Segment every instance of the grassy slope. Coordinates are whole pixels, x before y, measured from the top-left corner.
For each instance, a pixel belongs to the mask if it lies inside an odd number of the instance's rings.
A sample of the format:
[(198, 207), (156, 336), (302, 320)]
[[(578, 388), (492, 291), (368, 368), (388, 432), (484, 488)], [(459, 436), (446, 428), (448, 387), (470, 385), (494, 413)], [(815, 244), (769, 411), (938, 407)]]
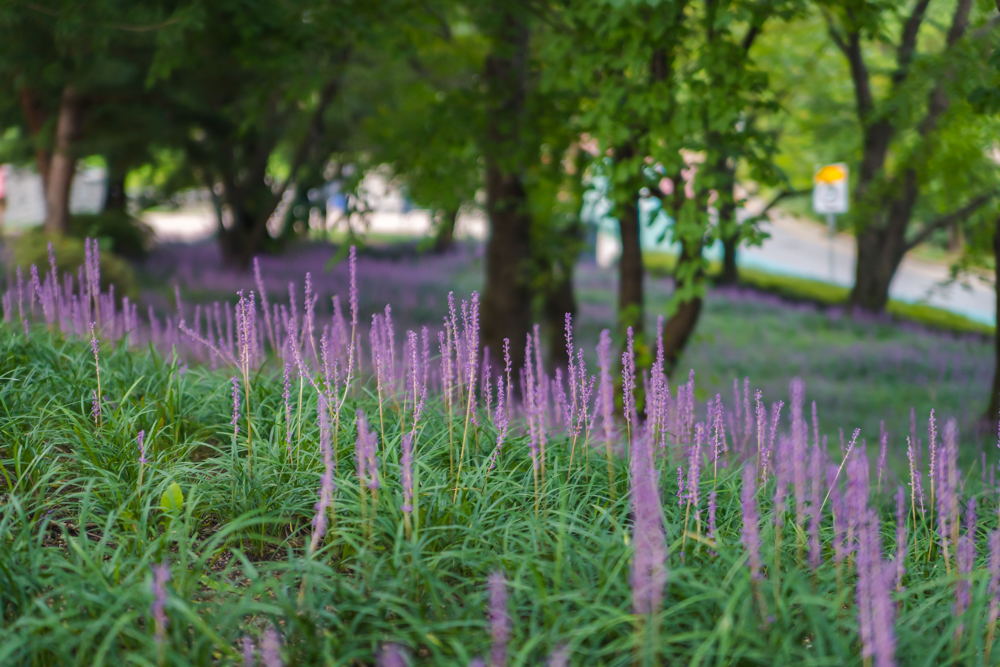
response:
[[(0, 525), (0, 664), (120, 663), (237, 664), (239, 639), (275, 623), (284, 638), (283, 656), (292, 664), (369, 664), (376, 647), (391, 639), (417, 650), (420, 665), (463, 665), (488, 651), (484, 581), (497, 568), (511, 579), (511, 665), (538, 664), (560, 642), (570, 647), (575, 665), (626, 665), (632, 662), (633, 630), (629, 584), (630, 543), (626, 469), (615, 461), (617, 502), (609, 499), (605, 468), (596, 452), (566, 480), (567, 440), (553, 431), (541, 511), (535, 519), (527, 441), (516, 426), (496, 471), (484, 474), (494, 432), (484, 416), (470, 441), (471, 460), (460, 501), (455, 504), (449, 474), (448, 426), (432, 393), (417, 451), (422, 519), (417, 541), (405, 540), (400, 514), (398, 419), (390, 408), (379, 507), (368, 536), (352, 471), (352, 419), (339, 428), (338, 492), (330, 538), (313, 560), (303, 556), (320, 470), (314, 396), (307, 389), (302, 434), (289, 456), (284, 443), (280, 379), (264, 374), (254, 382), (251, 401), (254, 442), (253, 476), (249, 475), (243, 437), (231, 438), (228, 373), (184, 368), (144, 352), (102, 351), (102, 382), (107, 402), (100, 427), (89, 419), (94, 360), (86, 343), (49, 343), (39, 332), (29, 341), (5, 328), (0, 339), (0, 462), (5, 473)], [(738, 483), (729, 470), (720, 474), (717, 556), (689, 540), (685, 558), (680, 557), (683, 512), (673, 500), (677, 487), (669, 467), (661, 476), (671, 572), (665, 607), (657, 621), (662, 664), (861, 664), (850, 583), (839, 587), (831, 559), (829, 517), (822, 530), (827, 562), (815, 574), (796, 567), (793, 526), (785, 530), (780, 590), (772, 577), (760, 584), (770, 619), (756, 612), (741, 544)], [(900, 664), (939, 664), (949, 657), (957, 619), (950, 613), (953, 585), (936, 561), (910, 563), (897, 626)], [(780, 331), (766, 336), (770, 324), (789, 315), (760, 313), (740, 304), (710, 304), (707, 320), (721, 349), (731, 335), (760, 351), (761, 375), (788, 370), (772, 361), (789, 350)], [(165, 559), (172, 563), (166, 647), (160, 657), (150, 629), (150, 565)], [(957, 658), (963, 663), (982, 650), (985, 573), (980, 570), (973, 587), (972, 610)], [(160, 509), (160, 494), (175, 480), (186, 494), (182, 511), (172, 515)], [(149, 464), (139, 489), (135, 438), (141, 428), (147, 432)], [(764, 500), (764, 563), (775, 562), (769, 501)], [(347, 404), (345, 415), (360, 405), (377, 425), (371, 385)], [(889, 499), (882, 495), (884, 542), (891, 545), (893, 529)], [(829, 350), (845, 334), (834, 326), (814, 341)], [(982, 499), (982, 530), (996, 523), (993, 501)], [(719, 358), (703, 338), (691, 353)], [(808, 311), (797, 323), (821, 322), (823, 317)], [(926, 528), (921, 526), (917, 549), (926, 551)], [(298, 599), (302, 573), (310, 574), (303, 598)], [(712, 481), (703, 478), (703, 503)], [(745, 328), (751, 313), (758, 329)]]

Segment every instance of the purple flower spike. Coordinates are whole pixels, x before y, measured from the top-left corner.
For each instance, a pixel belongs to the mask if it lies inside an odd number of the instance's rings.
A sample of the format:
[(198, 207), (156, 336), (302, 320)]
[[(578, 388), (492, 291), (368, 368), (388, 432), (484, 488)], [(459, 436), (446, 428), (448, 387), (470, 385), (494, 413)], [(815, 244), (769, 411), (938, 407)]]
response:
[(412, 434), (408, 432), (402, 437), (401, 470), (401, 476), (403, 491), (403, 500), (402, 511), (406, 513), (412, 512), (413, 489), (412, 460)]
[(568, 647), (560, 645), (553, 651), (548, 660), (547, 667), (568, 667), (569, 663), (569, 658), (570, 652)]
[(990, 623), (995, 623), (1000, 611), (1000, 530), (990, 533), (989, 544), (990, 551), (989, 568), (990, 577), (987, 592), (990, 605)]
[(405, 649), (397, 643), (390, 642), (383, 645), (376, 659), (376, 667), (408, 667), (409, 663)]
[(745, 466), (743, 472), (743, 483), (741, 495), (741, 505), (743, 524), (741, 535), (741, 539), (749, 555), (748, 561), (752, 579), (761, 579), (761, 541), (759, 525), (760, 521), (756, 498), (756, 476), (754, 468), (750, 466)]
[(507, 608), (507, 583), (501, 571), (495, 571), (488, 577), (488, 585), (490, 597), (489, 610), (491, 634), (491, 641), (490, 663), (491, 667), (504, 667), (506, 663), (506, 654), (507, 644), (510, 638), (511, 623)]
[(261, 649), (262, 662), (264, 667), (283, 667), (283, 663), (280, 656), (281, 638), (279, 634), (273, 625), (269, 625), (264, 634)]
[(649, 444), (645, 435), (635, 438), (634, 452), (631, 458), (632, 476), (632, 502), (634, 517), (632, 532), (632, 541), (634, 548), (631, 576), (632, 596), (634, 613), (643, 615), (656, 614), (663, 603), (663, 590), (667, 579), (665, 537), (653, 463), (648, 451)]
[(234, 375), (231, 379), (232, 387), (232, 418), (230, 423), (234, 428), (234, 436), (239, 434), (239, 426), (238, 424), (240, 415), (239, 413), (240, 401), (239, 382), (238, 377)]
[(165, 633), (168, 620), (165, 613), (165, 609), (167, 598), (167, 592), (166, 585), (170, 578), (170, 570), (168, 561), (153, 566), (153, 578), (151, 584), (152, 591), (154, 598), (151, 608), (155, 626), (155, 642), (162, 647), (165, 639)]
[(905, 493), (903, 486), (898, 486), (896, 496), (896, 552), (894, 562), (896, 567), (895, 572), (895, 586), (897, 590), (902, 590), (902, 579), (905, 572), (905, 562), (908, 550), (906, 519)]
[[(286, 421), (285, 437), (286, 449), (289, 455), (291, 454), (291, 434), (292, 430), (291, 419), (290, 384), (290, 365), (287, 361), (284, 365), (283, 382), (283, 397), (285, 409), (285, 423)], [(234, 393), (235, 398), (234, 405), (238, 398), (238, 394)], [(234, 415), (235, 420), (238, 415)], [(236, 381), (235, 375), (233, 380)]]
[(254, 667), (256, 660), (256, 648), (253, 640), (249, 637), (244, 637), (242, 643), (242, 648), (244, 667)]
[(137, 437), (137, 444), (139, 452), (139, 457), (138, 462), (142, 465), (149, 463), (145, 456), (145, 447), (144, 440), (145, 434), (144, 430), (140, 430)]
[(327, 513), (332, 501), (332, 497), (335, 490), (334, 475), (334, 466), (332, 458), (331, 437), (331, 430), (325, 397), (319, 395), (318, 414), (320, 429), (320, 444), (323, 458), (324, 470), (321, 480), (319, 499), (314, 508), (316, 512), (313, 522), (314, 529), (309, 549), (312, 554), (322, 541), (327, 527)]
[(635, 359), (633, 331), (632, 327), (628, 327), (627, 332), (627, 344), (626, 349), (622, 356), (623, 400), (623, 411), (626, 422), (632, 429), (633, 419), (633, 415), (636, 410), (634, 399), (635, 379)]

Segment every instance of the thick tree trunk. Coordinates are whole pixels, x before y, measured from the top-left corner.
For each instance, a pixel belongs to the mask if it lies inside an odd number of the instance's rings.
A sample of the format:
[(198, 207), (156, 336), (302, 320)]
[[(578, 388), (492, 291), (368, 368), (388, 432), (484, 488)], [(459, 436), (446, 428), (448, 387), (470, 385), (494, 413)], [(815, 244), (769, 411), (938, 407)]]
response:
[(46, 206), (45, 231), (51, 233), (64, 233), (68, 230), (70, 216), (69, 205), (70, 193), (77, 161), (73, 145), (79, 133), (82, 110), (82, 99), (74, 87), (68, 85), (63, 91), (56, 131), (55, 151), (52, 156), (45, 193)]
[(499, 5), (501, 13), (494, 27), (493, 50), (486, 60), (484, 75), (487, 93), (486, 171), (485, 175), (486, 207), (491, 229), (486, 256), (486, 283), (483, 298), (483, 344), (489, 346), (494, 360), (502, 359), (503, 339), (509, 339), (512, 363), (517, 368), (523, 366), (525, 339), (532, 322), (532, 296), (530, 288), (531, 252), (530, 237), (531, 219), (519, 161), (521, 151), (520, 120), (525, 111), (526, 73), (529, 33), (524, 14), (515, 7)]
[(849, 303), (851, 307), (871, 314), (883, 313), (889, 298), (889, 289), (893, 278), (907, 250), (906, 233), (918, 194), (918, 185), (916, 172), (910, 169), (903, 178), (904, 182), (900, 192), (890, 201), (884, 222), (877, 219), (862, 229), (857, 235), (857, 258), (855, 270), (855, 284), (850, 294)]
[(454, 241), (454, 235), (458, 212), (457, 209), (441, 210), (441, 218), (436, 231), (433, 248), (434, 252), (439, 254), (447, 252), (451, 249)]
[(998, 323), (994, 337), (994, 344), (995, 358), (993, 382), (987, 408), (983, 418), (984, 425), (991, 426), (996, 425), (1000, 416), (1000, 215), (995, 222), (993, 246), (995, 269), (995, 300)]
[(723, 238), (723, 257), (721, 273), (716, 281), (718, 285), (734, 285), (738, 283), (739, 277), (737, 262), (736, 263), (739, 241), (738, 233), (733, 233)]
[(631, 326), (636, 337), (642, 337), (644, 318), (644, 270), (640, 237), (640, 226), (637, 193), (631, 192), (633, 199), (620, 203), (615, 207), (619, 223), (622, 252), (619, 264), (619, 283), (618, 320), (619, 330), (623, 333)]

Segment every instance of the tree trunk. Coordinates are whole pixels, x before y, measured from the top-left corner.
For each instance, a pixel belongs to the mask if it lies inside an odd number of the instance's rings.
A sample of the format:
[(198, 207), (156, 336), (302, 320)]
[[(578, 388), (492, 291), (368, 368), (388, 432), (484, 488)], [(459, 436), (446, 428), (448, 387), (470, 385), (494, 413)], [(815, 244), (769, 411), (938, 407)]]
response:
[(122, 162), (110, 156), (106, 157), (107, 170), (106, 191), (104, 206), (104, 211), (126, 212), (127, 199), (125, 191), (125, 182), (127, 174), (127, 170)]
[(522, 181), (519, 157), (521, 152), (520, 120), (525, 111), (527, 54), (529, 42), (529, 32), (522, 12), (501, 3), (501, 14), (494, 27), (492, 51), (486, 60), (484, 72), (487, 100), (485, 156), (486, 166), (485, 175), (486, 207), (491, 229), (486, 255), (486, 282), (483, 299), (483, 344), (489, 347), (495, 359), (502, 359), (503, 341), (509, 339), (512, 364), (517, 368), (523, 366), (525, 339), (532, 322), (532, 294), (530, 288), (531, 256), (530, 234), (531, 222), (526, 191)]
[(993, 246), (995, 269), (995, 300), (998, 323), (994, 337), (995, 360), (992, 386), (987, 408), (983, 419), (984, 425), (995, 426), (1000, 418), (1000, 215), (995, 222)]
[(70, 193), (77, 161), (73, 145), (79, 133), (83, 100), (72, 86), (67, 86), (63, 91), (56, 131), (56, 142), (49, 169), (48, 182), (45, 191), (46, 208), (45, 231), (51, 233), (64, 233), (68, 231), (70, 215), (69, 206)]
[(636, 338), (642, 337), (644, 318), (644, 270), (640, 237), (640, 225), (638, 205), (636, 192), (629, 192), (632, 199), (616, 205), (616, 211), (619, 222), (622, 252), (619, 264), (619, 282), (618, 321), (619, 329), (623, 334), (630, 325)]
[(735, 285), (738, 281), (738, 267), (736, 263), (741, 231), (736, 219), (735, 189), (735, 161), (721, 157), (718, 162), (717, 168), (720, 177), (718, 209), (719, 218), (718, 222), (723, 233), (722, 243), (723, 247), (723, 259), (721, 273), (716, 283), (720, 285)]
[(675, 369), (683, 351), (696, 327), (702, 306), (702, 298), (694, 297), (678, 304), (677, 309), (664, 325), (663, 339), (665, 366), (666, 373), (671, 374)]
[(883, 313), (889, 298), (889, 290), (893, 278), (907, 250), (906, 232), (919, 191), (916, 172), (910, 169), (903, 178), (904, 182), (900, 192), (890, 200), (883, 224), (877, 217), (857, 235), (857, 257), (855, 271), (855, 283), (849, 298), (849, 306), (873, 315)]
[(448, 252), (453, 247), (455, 229), (458, 213), (458, 209), (447, 209), (441, 211), (441, 218), (436, 231), (433, 248), (433, 252), (439, 254)]
[[(565, 317), (567, 313), (575, 317), (577, 310), (573, 281), (574, 265), (573, 258), (566, 262), (556, 261), (552, 268), (552, 282), (546, 295), (545, 306), (545, 318), (549, 339), (548, 362), (550, 368), (568, 368), (569, 358), (565, 343)], [(578, 227), (573, 233), (573, 237), (578, 237), (579, 233)], [(576, 243), (576, 238), (571, 242)]]

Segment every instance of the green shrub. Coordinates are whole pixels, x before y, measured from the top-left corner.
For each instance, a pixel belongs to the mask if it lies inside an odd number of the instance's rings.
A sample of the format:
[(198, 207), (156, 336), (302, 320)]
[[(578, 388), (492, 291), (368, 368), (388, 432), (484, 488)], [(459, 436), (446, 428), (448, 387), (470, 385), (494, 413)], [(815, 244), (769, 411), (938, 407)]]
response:
[[(68, 272), (75, 276), (79, 267), (83, 265), (85, 256), (84, 241), (75, 237), (46, 234), (40, 226), (22, 233), (13, 244), (13, 266), (19, 266), (27, 273), (31, 265), (37, 265), (42, 274), (49, 268), (48, 243), (52, 242), (55, 255), (57, 268), (60, 273)], [(98, 242), (101, 248), (100, 259), (100, 279), (103, 290), (113, 284), (118, 295), (135, 298), (138, 294), (132, 269), (128, 263), (110, 250), (107, 240)]]

